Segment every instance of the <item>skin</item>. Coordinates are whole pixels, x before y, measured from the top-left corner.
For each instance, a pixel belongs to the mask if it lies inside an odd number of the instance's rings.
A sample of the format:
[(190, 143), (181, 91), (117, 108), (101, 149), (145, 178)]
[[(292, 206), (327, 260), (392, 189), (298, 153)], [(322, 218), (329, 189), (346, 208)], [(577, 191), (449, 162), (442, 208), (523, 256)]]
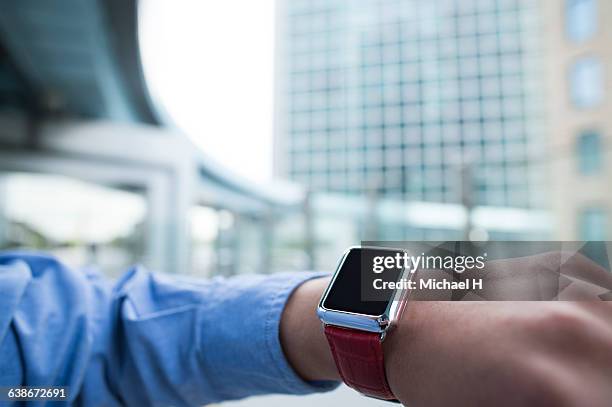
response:
[[(401, 318), (383, 343), (388, 381), (392, 390), (402, 403), (412, 406), (593, 406), (609, 406), (612, 401), (612, 303), (603, 301), (501, 301), (481, 302), (419, 301), (410, 301)], [(340, 380), (315, 309), (329, 279), (323, 278), (307, 282), (298, 288), (290, 298), (282, 316), (280, 330), (281, 342), (288, 359), (300, 376), (307, 380)], [(603, 277), (598, 271), (581, 267), (588, 271), (573, 291), (579, 299), (588, 297), (594, 278), (600, 286), (611, 284), (609, 274)], [(550, 256), (531, 263), (532, 267), (540, 261), (549, 262)], [(499, 290), (499, 278), (494, 289)]]

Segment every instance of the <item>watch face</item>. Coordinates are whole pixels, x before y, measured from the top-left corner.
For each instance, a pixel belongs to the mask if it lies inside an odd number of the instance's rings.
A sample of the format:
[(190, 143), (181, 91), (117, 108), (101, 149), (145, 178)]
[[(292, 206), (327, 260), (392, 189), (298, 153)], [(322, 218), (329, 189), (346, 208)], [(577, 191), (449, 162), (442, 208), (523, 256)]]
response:
[(329, 289), (322, 305), (325, 309), (344, 312), (348, 312), (373, 316), (380, 316), (384, 314), (393, 298), (396, 290), (388, 289), (374, 289), (374, 279), (381, 279), (385, 281), (398, 281), (402, 276), (403, 268), (389, 268), (379, 274), (373, 272), (374, 258), (394, 256), (402, 251), (385, 249), (363, 248), (354, 248), (348, 252), (337, 272), (332, 285)]

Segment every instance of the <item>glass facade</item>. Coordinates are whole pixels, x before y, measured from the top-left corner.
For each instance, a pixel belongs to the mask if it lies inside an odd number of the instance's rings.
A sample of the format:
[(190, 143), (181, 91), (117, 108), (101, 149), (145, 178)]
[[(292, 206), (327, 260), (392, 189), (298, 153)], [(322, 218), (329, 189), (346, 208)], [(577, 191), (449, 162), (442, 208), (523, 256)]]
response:
[(566, 0), (566, 30), (568, 38), (572, 41), (577, 42), (585, 41), (593, 37), (597, 30), (597, 0)]
[(287, 157), (284, 174), (316, 191), (364, 194), (374, 192), (406, 200), (455, 203), (461, 201), (460, 167), (469, 164), (478, 187), (477, 204), (537, 208), (544, 182), (528, 161), (529, 156), (540, 154), (542, 137), (541, 53), (539, 39), (540, 13), (538, 2), (522, 0), (486, 2), (442, 0), (426, 1), (322, 1), (288, 0), (283, 2), (281, 18), (286, 31), (282, 36), (281, 122), (283, 126), (280, 156)]
[(601, 241), (606, 240), (608, 236), (607, 231), (607, 213), (601, 208), (592, 207), (590, 208), (583, 209), (579, 217), (579, 232), (580, 240), (589, 241)]
[(586, 131), (579, 135), (577, 142), (577, 157), (579, 172), (584, 175), (589, 175), (598, 173), (601, 169), (603, 164), (601, 135), (595, 131)]
[(575, 61), (570, 71), (570, 90), (572, 103), (579, 108), (590, 108), (595, 107), (601, 103), (604, 97), (603, 76), (603, 69), (601, 61), (592, 55), (587, 57), (583, 57)]

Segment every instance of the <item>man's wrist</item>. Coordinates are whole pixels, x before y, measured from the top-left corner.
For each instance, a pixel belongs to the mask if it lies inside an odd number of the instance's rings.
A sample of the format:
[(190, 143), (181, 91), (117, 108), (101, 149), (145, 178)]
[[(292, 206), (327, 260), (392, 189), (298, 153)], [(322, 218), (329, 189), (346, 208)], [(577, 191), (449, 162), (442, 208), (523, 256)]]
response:
[(339, 381), (340, 378), (325, 336), (322, 325), (316, 314), (316, 308), (323, 292), (331, 280), (327, 277), (307, 281), (298, 287), (290, 297), (282, 314), (280, 328), (280, 336), (282, 347), (289, 362), (300, 377), (307, 381), (315, 381), (330, 380)]
[[(288, 300), (282, 315), (280, 329), (281, 343), (287, 359), (298, 375), (306, 381), (314, 381), (327, 380), (340, 381), (341, 379), (334, 361), (321, 323), (316, 314), (316, 308), (323, 292), (331, 279), (327, 277), (307, 281), (298, 287)], [(420, 329), (435, 307), (435, 303), (416, 301), (412, 301), (407, 307), (401, 318), (383, 342), (386, 376), (392, 391), (397, 392), (402, 386), (404, 381), (413, 374), (406, 367), (411, 365), (410, 360), (418, 356), (411, 353), (412, 343), (417, 337)]]
[(388, 383), (393, 393), (405, 403), (410, 400), (405, 397), (411, 392), (405, 391), (421, 384), (419, 375), (424, 362), (428, 363), (426, 358), (431, 355), (427, 352), (419, 352), (420, 345), (424, 343), (432, 343), (433, 338), (430, 334), (432, 330), (431, 321), (436, 321), (436, 315), (440, 312), (438, 303), (434, 302), (413, 300), (407, 304), (403, 313), (383, 342), (383, 348), (385, 360), (385, 369)]

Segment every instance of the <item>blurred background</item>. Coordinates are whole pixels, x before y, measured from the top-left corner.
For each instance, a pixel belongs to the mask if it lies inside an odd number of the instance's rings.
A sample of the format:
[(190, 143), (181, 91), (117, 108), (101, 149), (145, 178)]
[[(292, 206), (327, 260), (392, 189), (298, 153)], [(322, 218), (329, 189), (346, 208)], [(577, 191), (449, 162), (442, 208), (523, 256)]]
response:
[[(612, 194), (607, 176), (612, 175), (612, 1), (596, 0), (279, 0), (205, 2), (194, 0), (92, 0), (20, 1), (0, 0), (0, 249), (33, 249), (49, 251), (74, 267), (96, 267), (109, 276), (117, 276), (131, 264), (142, 263), (154, 270), (203, 276), (313, 269), (332, 270), (344, 247), (365, 240), (608, 240), (611, 233)], [(319, 405), (374, 403), (342, 389), (329, 396), (314, 396)], [(284, 405), (286, 397), (246, 400), (246, 405)], [(292, 400), (310, 405), (314, 398)]]

